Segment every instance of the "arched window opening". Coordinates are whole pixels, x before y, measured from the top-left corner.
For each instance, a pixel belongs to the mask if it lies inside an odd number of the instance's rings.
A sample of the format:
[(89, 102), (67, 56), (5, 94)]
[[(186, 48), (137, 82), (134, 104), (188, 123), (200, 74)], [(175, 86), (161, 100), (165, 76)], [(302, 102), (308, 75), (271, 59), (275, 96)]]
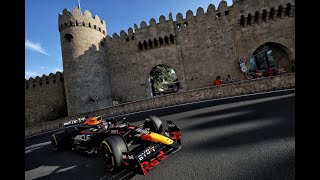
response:
[(273, 9), (272, 7), (270, 11), (269, 19), (274, 19), (275, 11), (274, 7)]
[(158, 42), (158, 40), (154, 38), (154, 45), (155, 47), (159, 47)]
[(151, 40), (150, 38), (148, 44), (149, 42), (149, 48), (152, 49), (153, 47), (153, 45)]
[(245, 18), (243, 14), (240, 19), (240, 26), (244, 26), (245, 24)]
[(265, 23), (267, 20), (267, 11), (265, 10), (263, 10), (262, 19)]
[(256, 13), (255, 11), (254, 23), (258, 24), (259, 22), (259, 15), (260, 15), (258, 11)]
[(143, 50), (143, 46), (141, 42), (139, 42), (138, 47), (139, 51), (142, 51)]
[(281, 17), (283, 9), (282, 5), (281, 4), (278, 8), (277, 17)]
[(252, 15), (250, 14), (248, 14), (247, 23), (249, 25), (253, 25), (251, 24), (252, 20)]
[(67, 42), (71, 42), (71, 41), (73, 38), (72, 34), (65, 34), (65, 36), (64, 36)]
[(165, 45), (169, 45), (169, 40), (167, 36), (164, 37), (165, 43)]
[(286, 9), (285, 14), (288, 16), (290, 16), (291, 8), (292, 7), (290, 3), (288, 3)]
[(160, 48), (163, 44), (163, 40), (160, 36), (159, 41)]
[(149, 78), (150, 82), (148, 94), (149, 92), (153, 98), (155, 96), (163, 95), (180, 92), (182, 89), (176, 73), (173, 69), (166, 65), (158, 65), (151, 70)]
[(147, 50), (148, 48), (147, 42), (144, 40), (143, 46), (144, 44), (144, 50)]
[(170, 43), (172, 43), (173, 45), (174, 41), (174, 37), (171, 33), (170, 38)]

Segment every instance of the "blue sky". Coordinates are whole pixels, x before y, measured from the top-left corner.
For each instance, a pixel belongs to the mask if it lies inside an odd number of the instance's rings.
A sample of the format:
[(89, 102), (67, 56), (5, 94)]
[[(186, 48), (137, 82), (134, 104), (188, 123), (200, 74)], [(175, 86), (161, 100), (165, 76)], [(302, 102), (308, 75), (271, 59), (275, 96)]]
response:
[[(61, 13), (64, 8), (66, 8), (70, 11), (78, 5), (78, 0), (26, 0), (25, 6), (26, 10), (25, 21), (25, 78), (47, 75), (52, 72), (61, 71), (63, 70), (61, 53), (60, 40), (58, 29), (58, 14)], [(141, 21), (146, 21), (149, 25), (149, 20), (154, 17), (158, 23), (160, 15), (164, 15), (168, 19), (169, 12), (172, 12), (174, 21), (175, 20), (176, 14), (180, 12), (185, 17), (188, 10), (192, 10), (195, 14), (198, 7), (202, 7), (206, 11), (209, 4), (214, 4), (217, 9), (220, 0), (81, 0), (81, 11), (88, 10), (94, 15), (98, 15), (102, 19), (106, 21), (107, 27), (107, 31), (110, 36), (115, 32), (119, 34), (121, 30), (125, 30), (126, 33), (129, 26), (133, 28), (136, 23), (139, 27)], [(229, 7), (232, 4), (232, 0), (226, 0)]]

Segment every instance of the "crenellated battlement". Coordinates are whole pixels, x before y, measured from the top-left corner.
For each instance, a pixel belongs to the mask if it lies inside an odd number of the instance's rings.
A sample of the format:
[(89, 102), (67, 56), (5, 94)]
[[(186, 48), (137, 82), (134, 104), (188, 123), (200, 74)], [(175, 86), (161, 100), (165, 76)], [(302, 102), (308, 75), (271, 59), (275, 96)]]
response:
[[(153, 37), (150, 39), (140, 39), (140, 37), (138, 42), (134, 41), (137, 34), (143, 34), (146, 32), (142, 29), (151, 28), (163, 29), (165, 27), (169, 27), (170, 25), (165, 23), (171, 22), (175, 29), (183, 29), (189, 25), (187, 22), (195, 18), (210, 18), (211, 21), (213, 17), (214, 18), (218, 18), (229, 15), (229, 12), (232, 7), (228, 7), (227, 2), (225, 1), (221, 1), (217, 9), (213, 4), (210, 4), (207, 9), (206, 14), (202, 6), (197, 9), (196, 15), (194, 15), (193, 11), (189, 10), (186, 12), (185, 19), (181, 13), (176, 14), (176, 21), (173, 21), (172, 13), (169, 12), (168, 19), (163, 15), (159, 15), (158, 22), (155, 18), (151, 18), (148, 25), (146, 21), (140, 22), (140, 26), (134, 23), (134, 28), (128, 28), (127, 32), (123, 30), (120, 31), (120, 35), (117, 33), (113, 33), (112, 37), (107, 35), (106, 40), (112, 40), (129, 42), (133, 42), (137, 43), (137, 48), (139, 52), (152, 49), (158, 47), (174, 44), (175, 42), (174, 38), (175, 36), (174, 32), (168, 32), (157, 35), (157, 37)], [(171, 28), (166, 28), (169, 29)]]
[(160, 24), (166, 23), (169, 21), (172, 21), (173, 23), (172, 13), (170, 13), (169, 16), (168, 21), (166, 18), (164, 15), (160, 15), (157, 23), (156, 19), (152, 18), (149, 21), (149, 26), (146, 21), (142, 21), (140, 24), (140, 28), (137, 24), (134, 24), (134, 28), (130, 27), (128, 28), (127, 32), (123, 30), (120, 31), (120, 36), (117, 32), (113, 33), (112, 37), (109, 36), (108, 38), (105, 38), (109, 40), (116, 39), (114, 40), (121, 38), (126, 39), (127, 42), (135, 39), (134, 37), (135, 33), (141, 31), (141, 29), (149, 28), (151, 27), (155, 27), (159, 25)]
[(58, 71), (55, 74), (51, 73), (48, 75), (43, 74), (41, 77), (37, 76), (34, 78), (31, 77), (27, 80), (25, 80), (25, 89), (35, 88), (38, 87), (47, 86), (51, 84), (63, 83), (64, 79), (63, 73), (62, 73)]
[(87, 10), (85, 10), (83, 14), (81, 12), (79, 8), (74, 8), (72, 11), (72, 13), (70, 12), (66, 9), (63, 10), (62, 14), (59, 14), (59, 18), (58, 22), (59, 26), (59, 32), (65, 29), (66, 28), (75, 27), (75, 26), (91, 28), (96, 30), (104, 34), (105, 35), (107, 35), (106, 27), (106, 23), (105, 21), (100, 19), (100, 17), (96, 15), (94, 16), (92, 16), (91, 12)]
[(240, 17), (238, 22), (238, 26), (243, 28), (263, 23), (267, 23), (271, 20), (276, 21), (274, 20), (281, 19), (288, 17), (294, 17), (295, 13), (295, 7), (293, 3), (288, 2), (287, 4), (281, 3), (276, 6), (267, 8), (259, 9), (255, 11), (248, 11), (245, 13), (240, 14)]
[[(166, 65), (174, 69), (177, 80), (185, 92), (212, 85), (213, 80), (219, 75), (223, 80), (230, 75), (236, 81), (245, 79), (244, 72), (253, 72), (260, 69), (264, 76), (270, 76), (269, 70), (274, 66), (281, 65), (287, 72), (295, 71), (295, 0), (232, 0), (233, 4), (228, 6), (226, 1), (179, 13), (158, 16), (154, 18), (146, 19), (116, 33), (107, 34), (106, 23), (98, 16), (93, 16), (90, 11), (83, 11), (75, 7), (72, 11), (64, 9), (59, 16), (59, 26), (62, 56), (64, 71), (52, 73), (25, 80), (25, 105), (26, 109), (25, 120), (27, 126), (37, 124), (67, 116), (75, 116), (79, 114), (88, 113), (112, 106), (114, 101), (125, 103), (149, 98), (154, 102), (153, 97), (158, 95), (150, 74), (154, 68), (160, 65)], [(246, 69), (239, 66), (239, 59), (247, 59)], [(282, 88), (276, 83), (271, 86), (276, 89)], [(254, 85), (257, 79), (247, 81)], [(139, 107), (132, 111), (140, 111)], [(279, 76), (269, 77), (276, 78)]]

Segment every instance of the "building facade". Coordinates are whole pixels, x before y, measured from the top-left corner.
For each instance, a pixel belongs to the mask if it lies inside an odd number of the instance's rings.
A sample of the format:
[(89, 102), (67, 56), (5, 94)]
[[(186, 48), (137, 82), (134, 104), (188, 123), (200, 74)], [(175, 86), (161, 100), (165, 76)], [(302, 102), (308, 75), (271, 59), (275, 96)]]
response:
[[(216, 76), (221, 76), (224, 80), (229, 73), (234, 79), (244, 79), (243, 70), (251, 71), (264, 70), (272, 66), (280, 65), (289, 71), (295, 60), (295, 0), (234, 0), (232, 6), (228, 6), (225, 1), (221, 1), (217, 8), (211, 3), (206, 10), (200, 7), (196, 12), (187, 11), (185, 16), (179, 12), (173, 21), (173, 14), (169, 14), (168, 19), (162, 14), (158, 20), (152, 18), (148, 23), (144, 21), (126, 31), (122, 30), (119, 35), (115, 33), (111, 36), (107, 34), (106, 22), (86, 11), (82, 14), (79, 9), (75, 7), (70, 13), (66, 8), (59, 16), (59, 29), (62, 49), (64, 86), (65, 99), (68, 115), (71, 116), (112, 106), (113, 101), (123, 103), (147, 98), (151, 88), (150, 73), (153, 68), (159, 65), (166, 65), (174, 70), (183, 89), (188, 90), (199, 88), (211, 85)], [(241, 69), (239, 59), (245, 60), (245, 69)], [(35, 90), (29, 88), (25, 92)], [(27, 84), (31, 82), (34, 79), (29, 79)]]

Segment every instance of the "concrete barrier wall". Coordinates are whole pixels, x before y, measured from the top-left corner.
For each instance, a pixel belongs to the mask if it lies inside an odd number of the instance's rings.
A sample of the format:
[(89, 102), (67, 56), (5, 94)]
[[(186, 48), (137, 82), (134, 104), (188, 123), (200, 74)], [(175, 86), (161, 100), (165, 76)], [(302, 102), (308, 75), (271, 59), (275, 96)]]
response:
[[(148, 99), (141, 100), (123, 104), (103, 109), (89, 113), (80, 115), (72, 118), (76, 118), (80, 117), (96, 115), (109, 116), (115, 116), (135, 112), (146, 110), (174, 105), (187, 103), (219, 98), (226, 97), (235, 96), (254, 93), (261, 92), (265, 92), (282, 89), (289, 89), (295, 87), (295, 73), (280, 76), (276, 76), (251, 80), (241, 81), (236, 82), (219, 86), (213, 86), (191, 90), (191, 91), (182, 92), (160, 96), (155, 97)], [(35, 126), (30, 127), (25, 129), (25, 137), (40, 133), (56, 129), (58, 128), (60, 123), (69, 119), (67, 117), (61, 119)]]

